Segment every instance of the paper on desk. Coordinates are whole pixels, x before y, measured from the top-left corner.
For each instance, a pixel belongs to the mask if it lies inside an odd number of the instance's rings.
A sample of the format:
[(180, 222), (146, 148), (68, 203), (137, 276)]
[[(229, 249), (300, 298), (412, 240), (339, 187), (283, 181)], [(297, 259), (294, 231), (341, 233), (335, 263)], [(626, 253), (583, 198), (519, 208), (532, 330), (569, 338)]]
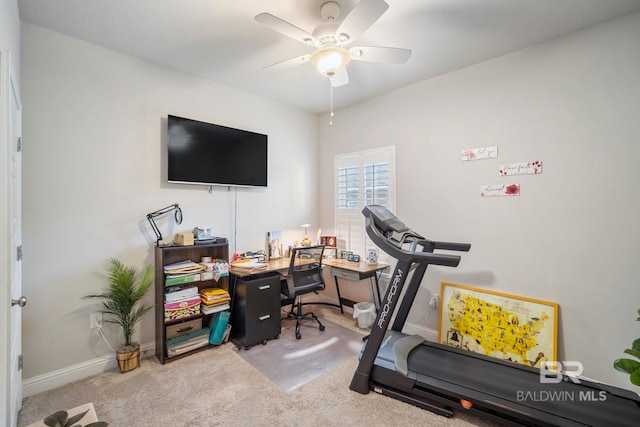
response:
[(232, 262), (232, 267), (235, 268), (244, 269), (265, 268), (269, 265), (267, 264), (262, 262), (252, 261), (243, 261), (245, 262), (235, 263)]

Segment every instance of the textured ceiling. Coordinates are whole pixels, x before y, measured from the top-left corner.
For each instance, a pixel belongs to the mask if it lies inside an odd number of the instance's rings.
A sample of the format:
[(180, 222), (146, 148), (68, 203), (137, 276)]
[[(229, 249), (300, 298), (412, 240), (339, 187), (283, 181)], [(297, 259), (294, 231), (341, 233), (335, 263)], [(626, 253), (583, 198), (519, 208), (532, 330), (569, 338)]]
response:
[[(326, 0), (17, 0), (22, 20), (169, 67), (282, 102), (315, 113), (323, 113), (329, 110), (329, 82), (308, 64), (277, 70), (264, 70), (265, 66), (313, 52), (313, 48), (283, 35), (255, 21), (254, 16), (263, 12), (268, 12), (310, 33), (322, 22), (320, 7)], [(340, 108), (395, 89), (499, 56), (640, 9), (640, 0), (387, 0), (389, 9), (351, 45), (403, 47), (412, 50), (411, 58), (403, 65), (351, 61), (348, 67), (349, 84), (334, 89), (334, 108)], [(341, 19), (357, 4), (359, 0), (336, 0), (342, 7)]]

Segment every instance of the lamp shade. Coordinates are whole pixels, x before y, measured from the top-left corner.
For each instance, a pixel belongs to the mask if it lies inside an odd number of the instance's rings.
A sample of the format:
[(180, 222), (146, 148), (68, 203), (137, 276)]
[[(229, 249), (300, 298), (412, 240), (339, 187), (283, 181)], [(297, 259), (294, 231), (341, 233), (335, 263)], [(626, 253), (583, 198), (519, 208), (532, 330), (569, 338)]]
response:
[(312, 55), (310, 61), (313, 67), (321, 74), (330, 77), (341, 73), (345, 68), (351, 59), (349, 52), (345, 49), (337, 46), (330, 46), (316, 50)]

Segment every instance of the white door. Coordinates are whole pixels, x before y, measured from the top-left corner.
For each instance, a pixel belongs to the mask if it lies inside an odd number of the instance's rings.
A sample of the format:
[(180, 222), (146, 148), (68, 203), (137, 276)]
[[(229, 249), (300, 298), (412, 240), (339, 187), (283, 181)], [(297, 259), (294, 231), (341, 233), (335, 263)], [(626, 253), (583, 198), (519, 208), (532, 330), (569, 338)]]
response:
[(8, 189), (8, 194), (3, 195), (9, 208), (5, 211), (9, 218), (4, 218), (1, 222), (7, 225), (7, 231), (8, 235), (6, 253), (8, 257), (7, 265), (8, 271), (6, 277), (9, 283), (9, 290), (11, 302), (8, 315), (8, 321), (5, 327), (9, 338), (8, 349), (0, 349), (4, 355), (8, 355), (7, 371), (8, 385), (7, 408), (6, 421), (9, 426), (15, 426), (17, 422), (17, 416), (22, 403), (21, 307), (26, 303), (26, 299), (22, 296), (21, 267), (21, 158), (20, 148), (21, 118), (21, 107), (19, 93), (15, 76), (12, 70), (9, 54), (5, 51), (0, 54), (0, 103), (1, 122), (7, 126), (0, 140), (4, 146), (1, 150), (8, 155), (8, 162), (2, 162), (9, 167), (5, 176)]

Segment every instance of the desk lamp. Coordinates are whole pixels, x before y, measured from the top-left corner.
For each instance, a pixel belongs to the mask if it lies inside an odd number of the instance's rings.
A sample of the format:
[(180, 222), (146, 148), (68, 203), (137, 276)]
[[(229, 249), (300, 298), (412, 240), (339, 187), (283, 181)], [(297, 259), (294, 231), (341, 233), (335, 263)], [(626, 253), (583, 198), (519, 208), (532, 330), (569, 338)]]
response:
[(182, 212), (178, 204), (176, 203), (148, 214), (146, 216), (153, 229), (156, 236), (157, 237), (156, 246), (160, 246), (160, 242), (162, 239), (162, 235), (155, 222), (154, 218), (172, 211), (175, 211), (174, 216), (177, 224), (182, 224)]
[(309, 224), (302, 224), (301, 227), (303, 227), (305, 231), (304, 237), (303, 238), (301, 242), (301, 246), (311, 246), (312, 243), (309, 237), (308, 236), (308, 227), (311, 225)]

